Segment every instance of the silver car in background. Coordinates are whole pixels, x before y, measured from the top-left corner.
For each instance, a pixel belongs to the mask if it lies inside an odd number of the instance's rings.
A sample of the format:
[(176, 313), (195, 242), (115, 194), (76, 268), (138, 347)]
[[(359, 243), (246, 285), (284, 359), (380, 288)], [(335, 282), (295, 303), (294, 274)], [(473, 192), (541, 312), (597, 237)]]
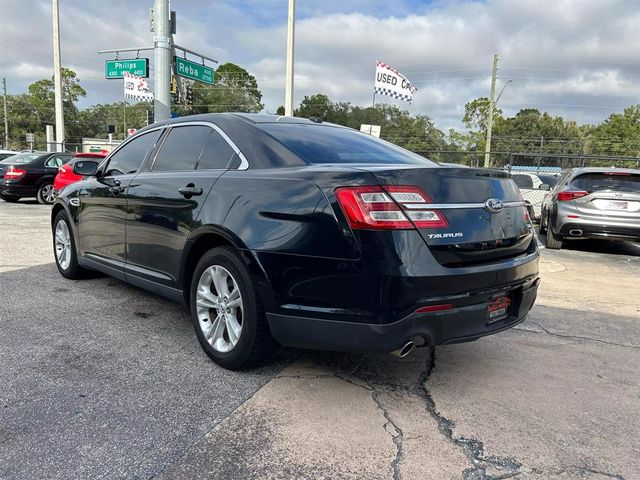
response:
[(575, 168), (563, 173), (554, 187), (543, 200), (540, 231), (547, 234), (547, 247), (553, 249), (561, 249), (564, 239), (598, 238), (616, 240), (640, 241), (640, 170), (634, 169), (602, 168)]

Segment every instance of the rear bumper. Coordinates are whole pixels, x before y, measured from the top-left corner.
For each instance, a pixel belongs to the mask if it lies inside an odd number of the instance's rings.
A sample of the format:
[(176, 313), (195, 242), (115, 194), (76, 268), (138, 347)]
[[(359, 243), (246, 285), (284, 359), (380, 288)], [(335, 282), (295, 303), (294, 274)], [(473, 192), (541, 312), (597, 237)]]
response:
[(612, 224), (602, 223), (573, 221), (563, 225), (558, 233), (562, 236), (571, 239), (589, 238), (594, 239), (626, 240), (633, 241), (640, 241), (640, 228), (631, 228), (627, 226), (623, 226)]
[[(522, 322), (535, 302), (539, 281), (538, 277), (521, 284), (508, 286), (490, 291), (478, 292), (470, 297), (473, 302), (474, 298), (477, 302), (443, 311), (424, 313), (413, 313), (395, 322), (386, 324), (375, 324), (312, 318), (290, 315), (268, 313), (267, 316), (272, 334), (277, 341), (284, 345), (293, 347), (361, 353), (388, 353), (398, 349), (409, 340), (422, 339), (430, 345), (436, 345), (467, 342), (508, 329)], [(504, 319), (489, 322), (487, 314), (487, 300), (506, 294), (510, 295), (512, 302), (510, 312)], [(450, 299), (441, 297), (437, 299), (438, 303), (456, 302), (458, 296)]]
[(22, 185), (17, 183), (10, 183), (3, 179), (0, 179), (0, 194), (16, 196), (21, 197), (31, 197), (36, 196), (37, 192), (37, 188), (33, 186)]

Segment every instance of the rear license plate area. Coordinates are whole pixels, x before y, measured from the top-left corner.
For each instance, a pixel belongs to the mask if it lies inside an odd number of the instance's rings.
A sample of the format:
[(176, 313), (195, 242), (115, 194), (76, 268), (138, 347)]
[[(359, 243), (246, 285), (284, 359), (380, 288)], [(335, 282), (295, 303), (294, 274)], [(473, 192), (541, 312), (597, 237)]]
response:
[(505, 318), (510, 314), (512, 304), (511, 295), (501, 296), (493, 299), (487, 303), (487, 323), (490, 324), (497, 321), (501, 320)]
[(628, 202), (626, 201), (608, 201), (606, 205), (606, 208), (612, 210), (627, 210), (628, 208)]

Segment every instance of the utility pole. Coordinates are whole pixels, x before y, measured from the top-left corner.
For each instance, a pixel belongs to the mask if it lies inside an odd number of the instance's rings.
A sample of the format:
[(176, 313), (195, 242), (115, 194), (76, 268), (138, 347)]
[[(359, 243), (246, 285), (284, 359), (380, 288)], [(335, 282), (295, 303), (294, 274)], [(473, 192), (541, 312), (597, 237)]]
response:
[(59, 27), (59, 15), (58, 0), (52, 0), (53, 36), (54, 79), (55, 111), (56, 135), (56, 148), (59, 152), (64, 151), (63, 144), (65, 136), (62, 90), (61, 65), (60, 40)]
[(154, 116), (156, 122), (170, 119), (171, 101), (170, 91), (171, 75), (171, 50), (170, 27), (169, 21), (170, 17), (170, 11), (169, 0), (155, 0), (153, 13), (154, 17), (154, 32), (155, 30), (154, 43), (155, 72), (154, 79)]
[(288, 9), (287, 45), (286, 62), (285, 96), (285, 116), (293, 116), (293, 101), (294, 79), (294, 52), (295, 30), (295, 0), (289, 0)]
[(4, 96), (3, 94), (4, 112), (4, 134), (5, 132), (4, 147), (5, 149), (9, 150), (9, 140), (8, 127), (7, 104), (7, 89), (6, 78), (3, 78), (3, 88)]
[(489, 106), (489, 113), (487, 121), (487, 135), (485, 149), (484, 167), (487, 168), (491, 166), (490, 154), (491, 148), (491, 138), (493, 122), (493, 115), (495, 104), (495, 91), (499, 57), (494, 53), (493, 60), (492, 79)]

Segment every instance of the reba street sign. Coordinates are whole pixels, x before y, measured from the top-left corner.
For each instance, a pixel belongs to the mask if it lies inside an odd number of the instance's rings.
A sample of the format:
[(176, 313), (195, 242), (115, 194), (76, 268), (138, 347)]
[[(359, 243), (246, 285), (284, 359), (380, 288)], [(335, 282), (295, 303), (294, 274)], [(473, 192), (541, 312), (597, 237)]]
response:
[(123, 72), (127, 72), (139, 77), (147, 78), (149, 75), (149, 63), (147, 58), (140, 58), (136, 59), (129, 59), (105, 61), (105, 75), (106, 79), (123, 79)]
[(177, 75), (190, 79), (202, 82), (208, 84), (214, 84), (214, 72), (213, 68), (202, 65), (176, 56), (174, 57), (175, 63), (174, 68)]

